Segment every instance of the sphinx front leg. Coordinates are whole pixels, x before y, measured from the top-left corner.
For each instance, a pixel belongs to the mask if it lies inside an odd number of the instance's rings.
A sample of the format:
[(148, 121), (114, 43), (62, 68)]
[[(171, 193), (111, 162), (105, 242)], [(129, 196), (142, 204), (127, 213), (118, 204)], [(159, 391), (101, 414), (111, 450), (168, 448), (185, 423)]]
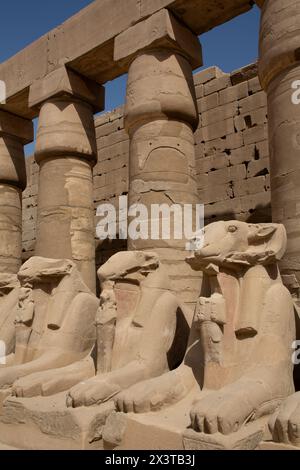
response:
[(80, 381), (89, 379), (95, 375), (95, 368), (94, 363), (91, 357), (85, 359), (74, 363), (68, 366), (44, 371), (31, 374), (18, 380), (13, 384), (12, 393), (15, 396), (28, 398), (41, 395), (42, 396), (48, 396), (65, 391), (79, 383)]
[(285, 399), (281, 405), (271, 418), (269, 423), (269, 427), (272, 433), (273, 439), (275, 442), (279, 442), (296, 446), (300, 446), (300, 392), (298, 392)]
[(89, 406), (98, 405), (113, 398), (118, 393), (136, 383), (145, 379), (147, 372), (147, 365), (138, 361), (133, 361), (124, 367), (105, 374), (100, 374), (75, 386), (69, 391), (67, 399), (67, 406), (72, 407)]
[(42, 355), (38, 358), (31, 361), (27, 363), (9, 366), (6, 367), (0, 370), (0, 389), (6, 389), (11, 387), (15, 381), (32, 374), (38, 372), (45, 371), (69, 365), (71, 361), (70, 356), (63, 351), (59, 350), (54, 350), (46, 353)]
[(178, 402), (186, 396), (196, 383), (194, 375), (190, 368), (183, 365), (177, 369), (166, 373), (162, 375), (142, 382), (132, 386), (119, 394), (115, 398), (116, 405), (118, 410), (127, 413), (131, 412), (138, 413), (146, 413), (152, 411), (157, 411), (163, 408)]
[(270, 368), (261, 368), (254, 373), (244, 377), (239, 380), (216, 391), (212, 391), (207, 395), (195, 403), (191, 411), (191, 423), (193, 430), (209, 434), (213, 434), (219, 432), (226, 435), (237, 431), (246, 423), (272, 413), (278, 406), (284, 396), (284, 392), (277, 371)]

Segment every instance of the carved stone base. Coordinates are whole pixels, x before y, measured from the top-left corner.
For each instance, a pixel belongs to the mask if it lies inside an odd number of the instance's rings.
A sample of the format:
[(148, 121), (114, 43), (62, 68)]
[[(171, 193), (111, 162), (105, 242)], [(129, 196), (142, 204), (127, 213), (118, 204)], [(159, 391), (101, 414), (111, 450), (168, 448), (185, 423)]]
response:
[(300, 450), (300, 447), (298, 447), (291, 445), (269, 441), (264, 441), (266, 442), (261, 442), (258, 447), (258, 450)]
[(220, 433), (213, 434), (211, 435), (202, 433), (198, 433), (192, 430), (188, 430), (183, 434), (184, 449), (187, 450), (255, 450), (263, 438), (264, 432), (263, 426), (255, 423), (255, 424), (247, 426), (239, 431), (227, 436)]
[(107, 417), (114, 408), (113, 402), (109, 402), (97, 407), (75, 409), (65, 407), (66, 397), (65, 393), (63, 393), (47, 398), (43, 397), (33, 398), (20, 398), (10, 397), (5, 400), (0, 418), (0, 433), (1, 445), (12, 446), (23, 449), (38, 450), (85, 450), (102, 449), (102, 429)]
[(209, 435), (196, 432), (187, 428), (190, 424), (190, 417), (186, 410), (190, 409), (189, 401), (192, 401), (190, 395), (190, 399), (186, 399), (178, 408), (178, 404), (165, 410), (156, 413), (138, 414), (131, 413), (127, 414), (114, 412), (109, 416), (103, 430), (103, 448), (109, 450), (214, 450), (218, 449), (223, 450), (227, 449), (248, 450), (255, 450), (264, 437), (267, 419), (263, 419), (245, 426), (242, 430), (229, 436), (225, 436), (218, 433), (213, 435)]

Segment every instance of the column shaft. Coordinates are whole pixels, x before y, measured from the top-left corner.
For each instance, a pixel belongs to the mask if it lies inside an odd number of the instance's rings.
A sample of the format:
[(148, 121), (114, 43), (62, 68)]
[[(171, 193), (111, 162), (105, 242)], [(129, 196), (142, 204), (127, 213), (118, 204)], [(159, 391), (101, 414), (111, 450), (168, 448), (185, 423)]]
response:
[[(187, 58), (174, 50), (163, 47), (143, 52), (134, 59), (129, 68), (126, 105), (125, 110), (125, 125), (130, 137), (130, 169), (129, 202), (131, 208), (135, 203), (142, 204), (147, 208), (146, 223), (148, 230), (148, 239), (132, 239), (129, 232), (128, 250), (154, 250), (160, 257), (161, 261), (167, 265), (173, 288), (183, 301), (194, 303), (201, 284), (199, 278), (184, 261), (188, 254), (186, 250), (187, 238), (187, 225), (184, 216), (184, 208), (188, 203), (193, 215), (193, 228), (190, 224), (190, 237), (196, 225), (196, 204), (199, 203), (195, 175), (195, 159), (194, 132), (198, 124), (198, 114), (191, 66)], [(158, 205), (170, 210), (157, 212)], [(181, 232), (180, 238), (174, 229), (174, 224)], [(156, 225), (156, 234), (152, 232)]]
[(40, 168), (39, 177), (38, 212), (36, 255), (55, 259), (68, 258), (75, 261), (87, 285), (94, 291), (96, 282), (95, 265), (95, 239), (92, 170), (96, 160), (96, 142), (92, 107), (88, 104), (72, 98), (59, 97), (47, 101), (41, 107), (35, 157)]
[(262, 8), (260, 39), (259, 73), (261, 82), (267, 94), (270, 158), (271, 190), (272, 211), (273, 221), (284, 224), (287, 230), (288, 238), (288, 245), (286, 254), (281, 263), (281, 269), (284, 275), (296, 275), (295, 279), (286, 277), (287, 282), (299, 287), (300, 277), (300, 184), (300, 104), (293, 103), (294, 82), (300, 79), (299, 53), (300, 29), (300, 3), (293, 0), (264, 0)]

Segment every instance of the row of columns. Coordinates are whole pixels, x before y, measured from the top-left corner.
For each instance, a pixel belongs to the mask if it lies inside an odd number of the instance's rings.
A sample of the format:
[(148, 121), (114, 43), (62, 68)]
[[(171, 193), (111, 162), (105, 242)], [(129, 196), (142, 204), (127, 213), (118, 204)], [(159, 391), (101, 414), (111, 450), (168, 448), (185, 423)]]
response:
[[(198, 115), (192, 73), (193, 69), (201, 65), (201, 48), (196, 36), (180, 23), (166, 10), (161, 11), (123, 33), (115, 39), (115, 60), (127, 62), (129, 69), (125, 113), (125, 125), (130, 138), (130, 180), (129, 203), (144, 203), (150, 209), (151, 204), (199, 204), (195, 176), (194, 132), (198, 124)], [(29, 106), (39, 111), (39, 121), (35, 157), (39, 167), (39, 187), (36, 255), (54, 258), (70, 258), (75, 260), (90, 289), (95, 290), (95, 250), (92, 170), (97, 158), (97, 152), (93, 114), (104, 109), (104, 92), (101, 86), (62, 67), (30, 87)], [(269, 132), (273, 221), (285, 223), (288, 233), (288, 251), (282, 266), (284, 273), (291, 275), (296, 284), (300, 279), (300, 187), (299, 183), (300, 165), (300, 107), (292, 102), (293, 83), (300, 78), (299, 28), (300, 20), (300, 4), (292, 0), (259, 0), (262, 10), (260, 45), (259, 74), (268, 99)], [(31, 122), (1, 110), (0, 115), (0, 272), (16, 273), (21, 263), (21, 194), (26, 184), (26, 178), (23, 145), (33, 139)], [(129, 249), (155, 249), (165, 261), (171, 252), (173, 259), (183, 260), (186, 240), (129, 240)]]

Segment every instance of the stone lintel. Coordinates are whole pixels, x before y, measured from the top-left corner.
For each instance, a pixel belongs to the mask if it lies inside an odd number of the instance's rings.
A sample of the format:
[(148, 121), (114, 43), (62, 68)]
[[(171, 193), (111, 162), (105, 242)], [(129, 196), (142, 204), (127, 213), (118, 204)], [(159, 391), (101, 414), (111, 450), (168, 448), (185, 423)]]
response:
[(194, 70), (202, 65), (202, 50), (201, 45), (196, 35), (187, 28), (179, 23), (171, 13), (166, 9), (162, 9), (147, 19), (135, 25), (123, 32), (115, 38), (114, 55), (114, 61), (127, 60), (129, 64), (131, 60), (143, 50), (150, 50), (154, 48), (164, 48), (173, 49), (181, 53), (187, 57)]
[(91, 80), (81, 76), (64, 66), (53, 71), (43, 78), (35, 81), (30, 87), (29, 98), (29, 108), (39, 108), (41, 104), (51, 98), (59, 96), (71, 96), (91, 104), (95, 112), (103, 111), (105, 106), (105, 91), (104, 87)]
[(24, 145), (29, 143), (34, 140), (34, 135), (33, 124), (31, 120), (25, 119), (5, 111), (0, 109), (0, 136), (8, 135), (15, 138), (23, 143)]

